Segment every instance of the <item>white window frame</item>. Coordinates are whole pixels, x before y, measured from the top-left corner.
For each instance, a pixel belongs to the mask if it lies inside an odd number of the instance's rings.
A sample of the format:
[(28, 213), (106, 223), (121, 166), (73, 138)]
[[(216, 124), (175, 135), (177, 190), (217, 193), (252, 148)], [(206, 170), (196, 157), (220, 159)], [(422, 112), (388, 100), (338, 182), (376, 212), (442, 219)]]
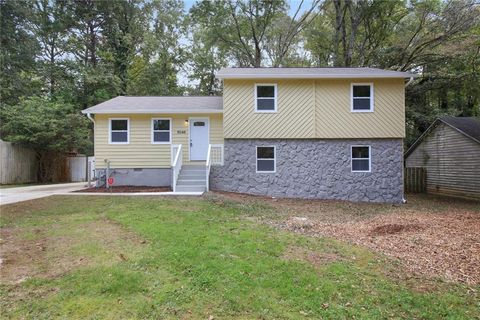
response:
[[(172, 144), (172, 118), (152, 118), (151, 121), (151, 143), (154, 144)], [(165, 132), (168, 130), (154, 130), (154, 121), (156, 120), (169, 120), (169, 141), (167, 142), (158, 141), (154, 141), (154, 133), (157, 132)]]
[[(109, 127), (109, 144), (129, 144), (130, 142), (130, 119), (128, 118), (110, 118), (108, 119)], [(125, 142), (113, 142), (112, 139), (112, 120), (126, 120), (127, 122), (127, 141)], [(126, 130), (115, 130), (115, 132), (123, 132)]]
[[(371, 151), (371, 146), (369, 145), (352, 145), (350, 149), (350, 153), (351, 171), (353, 173), (367, 173), (371, 172), (372, 167), (371, 166), (371, 160), (372, 156)], [(368, 151), (369, 155), (368, 159), (369, 161), (369, 170), (353, 170), (353, 159), (354, 161), (353, 154), (353, 148), (355, 147), (368, 147)], [(356, 159), (361, 160), (365, 160), (368, 158), (354, 158)]]
[[(254, 92), (254, 99), (255, 113), (276, 113), (277, 111), (277, 101), (278, 91), (277, 84), (275, 83), (255, 83)], [(273, 96), (274, 102), (274, 110), (258, 110), (258, 99), (273, 99), (271, 98), (258, 98), (257, 95), (257, 90), (258, 86), (273, 86), (274, 88), (274, 98)]]
[[(276, 152), (276, 146), (270, 145), (259, 145), (261, 146), (256, 146), (255, 151), (255, 157), (256, 173), (276, 173), (276, 157), (277, 159)], [(274, 165), (274, 170), (272, 171), (259, 171), (258, 168), (258, 160), (273, 160), (270, 158), (258, 158), (258, 147), (267, 148), (269, 147), (274, 149), (274, 159), (273, 157)]]
[[(353, 113), (357, 113), (374, 112), (374, 84), (372, 83), (351, 83), (350, 93), (351, 111)], [(369, 96), (370, 102), (370, 109), (366, 110), (355, 110), (354, 107), (354, 98), (353, 94), (354, 90), (353, 91), (354, 86), (369, 86), (370, 88), (370, 98)], [(363, 99), (361, 98), (363, 97), (356, 97), (356, 99)], [(367, 99), (365, 98), (367, 97), (363, 98), (364, 99)]]

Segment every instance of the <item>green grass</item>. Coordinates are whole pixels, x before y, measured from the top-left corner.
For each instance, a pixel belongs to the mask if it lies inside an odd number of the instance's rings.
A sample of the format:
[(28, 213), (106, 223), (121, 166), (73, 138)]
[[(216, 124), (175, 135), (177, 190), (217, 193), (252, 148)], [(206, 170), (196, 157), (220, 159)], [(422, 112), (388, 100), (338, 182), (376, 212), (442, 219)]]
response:
[[(47, 239), (46, 261), (37, 270), (50, 270), (65, 261), (85, 258), (89, 263), (70, 266), (68, 271), (48, 276), (37, 275), (20, 284), (2, 284), (0, 295), (3, 318), (131, 319), (176, 319), (180, 318), (205, 319), (212, 315), (217, 319), (298, 319), (306, 318), (344, 319), (348, 318), (367, 319), (395, 318), (416, 319), (468, 319), (480, 317), (478, 298), (463, 286), (432, 281), (429, 290), (417, 290), (414, 284), (389, 276), (397, 264), (366, 250), (332, 240), (311, 238), (284, 232), (253, 222), (248, 216), (273, 214), (267, 205), (261, 203), (244, 205), (235, 202), (223, 203), (200, 198), (176, 199), (109, 197), (62, 197), (58, 196), (15, 205), (2, 207), (1, 227), (18, 231), (18, 239), (37, 241), (42, 238)], [(309, 262), (304, 252), (336, 258), (316, 264)], [(62, 244), (53, 245), (61, 239)]]

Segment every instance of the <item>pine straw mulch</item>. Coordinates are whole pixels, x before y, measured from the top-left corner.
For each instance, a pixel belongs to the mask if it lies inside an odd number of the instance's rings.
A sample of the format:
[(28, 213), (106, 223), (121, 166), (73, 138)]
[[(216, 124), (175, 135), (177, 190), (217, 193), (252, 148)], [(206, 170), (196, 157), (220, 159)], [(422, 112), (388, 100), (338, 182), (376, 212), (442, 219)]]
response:
[(265, 214), (260, 220), (276, 227), (299, 233), (313, 236), (330, 237), (366, 247), (372, 250), (400, 260), (407, 271), (430, 278), (441, 277), (449, 281), (465, 283), (469, 285), (480, 284), (480, 203), (476, 202), (421, 195), (409, 195), (407, 205), (397, 205), (356, 203), (333, 201), (289, 199), (279, 199), (222, 193), (215, 194), (243, 202), (255, 201), (265, 202), (274, 208), (274, 214)]

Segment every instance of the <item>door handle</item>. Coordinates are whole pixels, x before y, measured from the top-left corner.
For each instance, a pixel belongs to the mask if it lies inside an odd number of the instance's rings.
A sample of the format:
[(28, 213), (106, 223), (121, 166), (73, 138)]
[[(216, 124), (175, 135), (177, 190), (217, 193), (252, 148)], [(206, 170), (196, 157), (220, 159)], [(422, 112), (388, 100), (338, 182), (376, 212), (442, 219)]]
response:
[(190, 140), (190, 147), (192, 147), (193, 143), (192, 145), (192, 140)]

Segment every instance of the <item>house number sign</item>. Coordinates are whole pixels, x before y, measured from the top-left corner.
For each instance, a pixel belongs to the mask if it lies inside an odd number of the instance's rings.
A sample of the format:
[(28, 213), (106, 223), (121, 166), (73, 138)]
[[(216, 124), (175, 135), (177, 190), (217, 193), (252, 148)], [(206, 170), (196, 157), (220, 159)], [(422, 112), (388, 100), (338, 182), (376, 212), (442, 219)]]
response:
[(177, 130), (177, 134), (186, 134), (186, 130)]

